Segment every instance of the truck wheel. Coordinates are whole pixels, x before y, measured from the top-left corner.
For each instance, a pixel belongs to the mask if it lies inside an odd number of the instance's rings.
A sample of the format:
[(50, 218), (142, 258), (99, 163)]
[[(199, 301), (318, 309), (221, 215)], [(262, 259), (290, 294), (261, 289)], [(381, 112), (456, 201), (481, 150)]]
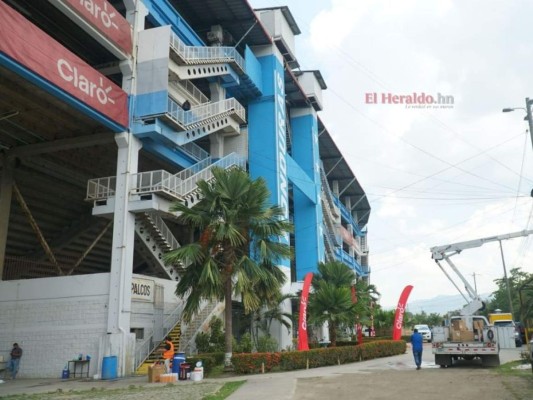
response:
[(482, 366), (485, 367), (495, 367), (500, 365), (500, 362), (499, 355), (488, 355), (484, 356), (481, 356)]
[(452, 366), (453, 362), (452, 363), (452, 358), (450, 355), (446, 355), (436, 354), (435, 357), (435, 363), (436, 365), (440, 365), (441, 367), (445, 367)]

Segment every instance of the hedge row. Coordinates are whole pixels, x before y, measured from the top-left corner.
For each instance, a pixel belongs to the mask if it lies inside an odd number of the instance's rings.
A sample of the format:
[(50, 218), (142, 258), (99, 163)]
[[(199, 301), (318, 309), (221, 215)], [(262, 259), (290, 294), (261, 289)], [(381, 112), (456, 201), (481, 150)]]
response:
[(267, 353), (249, 353), (233, 354), (232, 361), (235, 372), (246, 374), (249, 373), (260, 373), (264, 367), (265, 373), (274, 370), (287, 371), (300, 369), (313, 368), (332, 365), (337, 365), (382, 357), (391, 356), (405, 353), (406, 349), (406, 345), (405, 341), (380, 340), (353, 346), (346, 346), (331, 348), (312, 349), (308, 351), (302, 351)]

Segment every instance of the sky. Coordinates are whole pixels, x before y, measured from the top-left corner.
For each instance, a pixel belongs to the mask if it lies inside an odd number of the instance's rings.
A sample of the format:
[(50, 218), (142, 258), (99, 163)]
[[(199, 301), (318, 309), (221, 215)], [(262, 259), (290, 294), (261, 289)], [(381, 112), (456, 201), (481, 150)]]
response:
[[(302, 70), (319, 69), (328, 87), (323, 93), (324, 110), (318, 113), (367, 194), (372, 210), (367, 228), (370, 253), (371, 281), (381, 294), (380, 304), (385, 308), (394, 308), (404, 286), (413, 285), (410, 299), (418, 307), (411, 312), (420, 312), (435, 296), (454, 295), (459, 293), (431, 258), (430, 247), (519, 231), (533, 228), (533, 161), (532, 140), (525, 117), (525, 98), (533, 95), (533, 47), (531, 29), (532, 1), (458, 0), (322, 0), (306, 1), (248, 0), (254, 8), (288, 6), (302, 33), (296, 37), (296, 56)], [(494, 281), (505, 275), (499, 245), (495, 241), (452, 257), (465, 279), (481, 293), (490, 293), (496, 289)], [(502, 241), (507, 271), (516, 267), (533, 274), (533, 240), (532, 236)], [(414, 94), (438, 98), (439, 93), (454, 104), (404, 104), (392, 104), (392, 96), (406, 96)], [(509, 113), (501, 113), (505, 107), (522, 108)]]

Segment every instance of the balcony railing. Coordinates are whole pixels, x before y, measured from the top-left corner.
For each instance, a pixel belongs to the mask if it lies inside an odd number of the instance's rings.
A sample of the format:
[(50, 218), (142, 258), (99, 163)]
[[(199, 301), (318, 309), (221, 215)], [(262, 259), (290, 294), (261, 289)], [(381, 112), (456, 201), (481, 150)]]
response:
[[(130, 184), (131, 189), (130, 193), (139, 195), (159, 192), (165, 193), (175, 198), (182, 198), (195, 190), (199, 181), (204, 180), (208, 181), (213, 178), (212, 169), (214, 167), (225, 169), (232, 167), (237, 167), (246, 168), (246, 159), (234, 153), (231, 154), (212, 163), (210, 158), (202, 161), (188, 169), (182, 171), (174, 175), (167, 171), (163, 170), (158, 170), (132, 174)], [(116, 184), (116, 177), (94, 178), (88, 181), (87, 194), (86, 200), (100, 200), (115, 196)]]
[(194, 107), (190, 110), (186, 111), (181, 108), (170, 96), (167, 103), (167, 113), (171, 119), (175, 121), (185, 129), (189, 129), (190, 126), (201, 122), (209, 118), (215, 117), (220, 114), (231, 112), (237, 115), (242, 123), (246, 121), (246, 115), (244, 107), (235, 99), (233, 98), (226, 99), (218, 102), (210, 103)]
[(116, 182), (116, 176), (111, 177), (105, 177), (101, 178), (91, 179), (88, 182), (86, 197), (86, 200), (93, 200), (104, 199), (115, 196)]
[(170, 40), (170, 47), (188, 64), (192, 65), (214, 63), (236, 63), (243, 73), (245, 70), (245, 65), (244, 58), (237, 52), (236, 48), (227, 46), (211, 47), (188, 46), (173, 33)]
[(334, 201), (338, 208), (340, 209), (342, 217), (353, 226), (355, 233), (359, 236), (363, 235), (361, 229), (358, 224), (353, 218), (351, 214), (338, 198), (334, 196)]

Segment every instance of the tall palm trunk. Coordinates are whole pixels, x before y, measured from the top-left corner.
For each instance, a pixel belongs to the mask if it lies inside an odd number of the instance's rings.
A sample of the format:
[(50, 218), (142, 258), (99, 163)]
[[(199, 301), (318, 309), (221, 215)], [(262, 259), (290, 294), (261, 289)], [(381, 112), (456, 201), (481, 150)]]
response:
[(337, 327), (336, 323), (329, 321), (329, 326), (330, 346), (332, 347), (336, 347), (337, 331)]
[(232, 282), (231, 275), (226, 277), (225, 288), (225, 356), (224, 363), (225, 367), (231, 367), (232, 347), (232, 288)]

